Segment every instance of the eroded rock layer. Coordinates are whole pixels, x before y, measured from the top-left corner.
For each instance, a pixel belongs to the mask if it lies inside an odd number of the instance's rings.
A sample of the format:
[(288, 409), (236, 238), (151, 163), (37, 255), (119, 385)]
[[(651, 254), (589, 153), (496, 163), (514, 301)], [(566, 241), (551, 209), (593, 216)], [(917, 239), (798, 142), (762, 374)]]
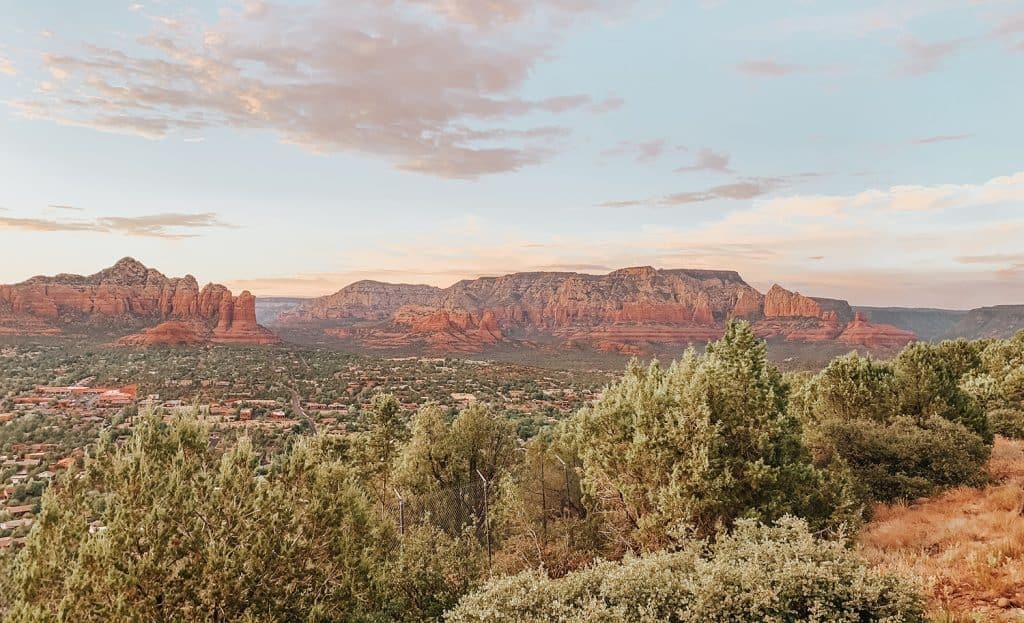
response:
[(661, 346), (706, 342), (720, 337), (729, 318), (749, 319), (761, 337), (806, 342), (837, 341), (850, 328), (844, 343), (884, 348), (916, 339), (910, 333), (856, 319), (847, 301), (807, 297), (775, 285), (764, 296), (733, 271), (675, 269), (671, 270), (638, 267), (618, 270), (605, 275), (550, 272), (523, 273), (461, 281), (446, 289), (360, 281), (330, 296), (307, 302), (280, 318), (281, 325), (293, 327), (311, 326), (323, 328), (328, 335), (372, 348), (390, 349), (414, 347), (440, 352), (477, 352), (498, 344), (553, 343), (568, 347), (587, 346), (607, 351), (640, 354)]
[(247, 292), (236, 298), (221, 284), (207, 284), (201, 288), (194, 277), (169, 278), (131, 258), (124, 258), (111, 267), (89, 276), (62, 274), (50, 277), (38, 276), (18, 284), (0, 286), (0, 335), (51, 335), (94, 328), (144, 330), (122, 343), (201, 343), (209, 341), (240, 343), (270, 343), (278, 340), (273, 334), (255, 323), (255, 299)]

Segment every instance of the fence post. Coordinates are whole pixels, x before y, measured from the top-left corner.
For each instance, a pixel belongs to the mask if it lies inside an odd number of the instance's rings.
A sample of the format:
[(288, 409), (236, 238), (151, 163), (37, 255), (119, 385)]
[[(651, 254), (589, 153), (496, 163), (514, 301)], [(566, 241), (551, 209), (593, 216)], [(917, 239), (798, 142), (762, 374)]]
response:
[(404, 529), (405, 525), (404, 518), (404, 498), (399, 491), (395, 487), (394, 492), (398, 500), (399, 520), (400, 534), (404, 536)]
[(540, 469), (540, 481), (542, 504), (542, 533), (545, 546), (547, 545), (547, 519), (546, 496), (546, 482), (545, 475), (546, 453), (546, 449), (542, 451)]
[(554, 454), (555, 458), (559, 461), (563, 468), (565, 487), (565, 504), (572, 508), (571, 490), (570, 485), (568, 464), (557, 454)]
[(484, 525), (488, 559), (488, 575), (491, 575), (492, 561), (492, 551), (491, 536), (489, 516), (489, 508), (488, 481), (480, 471), (476, 470), (478, 475), (483, 483), (484, 515)]

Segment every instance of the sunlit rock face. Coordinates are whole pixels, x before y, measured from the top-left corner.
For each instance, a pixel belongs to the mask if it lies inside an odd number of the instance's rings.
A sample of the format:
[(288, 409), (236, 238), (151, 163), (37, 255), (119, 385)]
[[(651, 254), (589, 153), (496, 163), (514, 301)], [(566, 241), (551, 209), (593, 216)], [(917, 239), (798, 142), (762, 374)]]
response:
[[(647, 266), (617, 270), (605, 275), (545, 272), (522, 273), (460, 281), (447, 289), (361, 281), (329, 296), (306, 302), (278, 318), (282, 327), (320, 327), (328, 335), (366, 347), (383, 349), (418, 348), (438, 352), (478, 352), (499, 344), (533, 345), (539, 341), (573, 348), (583, 346), (611, 352), (641, 354), (659, 346), (708, 342), (722, 336), (726, 321), (738, 317), (752, 322), (759, 336), (804, 342), (836, 341), (855, 320), (847, 301), (806, 297), (776, 285), (763, 295), (748, 284), (734, 271), (692, 270), (687, 269), (659, 270)], [(850, 339), (866, 339), (871, 345), (896, 343), (900, 330), (884, 325), (871, 325), (879, 338), (871, 342), (858, 324)]]
[(278, 340), (273, 334), (255, 323), (255, 301), (251, 294), (244, 292), (236, 299), (223, 285), (209, 284), (201, 288), (194, 277), (169, 278), (131, 258), (124, 258), (111, 267), (89, 276), (62, 274), (50, 277), (38, 276), (18, 284), (0, 286), (0, 335), (51, 335), (92, 328), (144, 330), (125, 343), (201, 343), (209, 341), (251, 343), (272, 343)]

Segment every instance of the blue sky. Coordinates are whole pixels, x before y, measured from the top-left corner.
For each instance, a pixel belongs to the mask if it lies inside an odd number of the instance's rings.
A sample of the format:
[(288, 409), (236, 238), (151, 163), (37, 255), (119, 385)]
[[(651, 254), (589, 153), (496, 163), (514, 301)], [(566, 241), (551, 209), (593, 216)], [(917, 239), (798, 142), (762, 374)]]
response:
[(188, 274), (263, 294), (327, 294), (360, 277), (447, 285), (460, 278), (525, 270), (605, 271), (627, 266), (736, 268), (758, 288), (776, 282), (811, 295), (845, 297), (858, 304), (964, 307), (1024, 301), (1024, 123), (1024, 6), (1011, 1), (794, 2), (546, 0), (377, 0), (273, 2), (100, 1), (85, 10), (71, 3), (0, 0), (0, 209), (0, 282), (16, 282), (37, 273), (93, 272), (128, 254), (171, 275)]

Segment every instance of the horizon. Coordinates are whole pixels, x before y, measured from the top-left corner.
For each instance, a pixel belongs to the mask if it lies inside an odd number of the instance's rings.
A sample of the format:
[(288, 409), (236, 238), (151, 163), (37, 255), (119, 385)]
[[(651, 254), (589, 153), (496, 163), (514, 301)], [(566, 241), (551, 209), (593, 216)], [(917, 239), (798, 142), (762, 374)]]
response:
[(8, 19), (0, 27), (0, 168), (0, 242), (14, 260), (0, 264), (0, 284), (61, 272), (92, 274), (127, 254), (170, 276), (189, 274), (264, 298), (324, 296), (362, 279), (446, 287), (463, 279), (533, 271), (602, 274), (628, 265), (733, 270), (762, 292), (774, 282), (809, 296), (843, 299), (860, 306), (961, 309), (1024, 303), (1024, 126), (1024, 83), (1008, 79), (1024, 70), (1024, 12), (1007, 2), (788, 3), (783, 7), (708, 1), (696, 3), (516, 0), (487, 9), (470, 0), (357, 1), (340, 6), (311, 0), (97, 2), (86, 16), (71, 16), (55, 6), (0, 0)]

